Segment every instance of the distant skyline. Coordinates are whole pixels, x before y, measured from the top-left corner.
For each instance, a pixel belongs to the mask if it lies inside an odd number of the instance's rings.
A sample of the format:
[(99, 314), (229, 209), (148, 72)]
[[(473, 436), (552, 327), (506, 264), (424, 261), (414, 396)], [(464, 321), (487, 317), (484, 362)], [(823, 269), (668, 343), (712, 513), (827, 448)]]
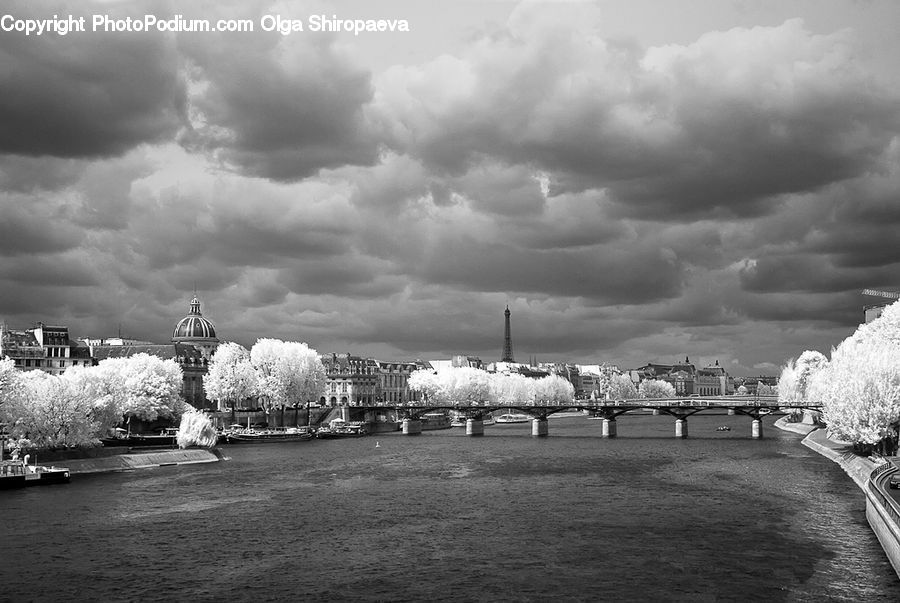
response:
[[(196, 291), (220, 338), (249, 346), (261, 336), (303, 341), (318, 350), (390, 359), (440, 358), (462, 353), (498, 361), (504, 349), (504, 308), (510, 308), (515, 357), (632, 367), (691, 358), (698, 366), (717, 361), (733, 375), (776, 374), (784, 361), (810, 348), (827, 354), (863, 321), (864, 288), (900, 290), (900, 39), (900, 3), (887, 0), (634, 1), (262, 2), (61, 2), (31, 0), (3, 3), (0, 55), (0, 321), (19, 329), (38, 321), (69, 326), (72, 336), (127, 337), (165, 342)], [(70, 32), (26, 36), (15, 23), (69, 16), (247, 19), (257, 25), (253, 33)], [(267, 32), (259, 30), (264, 14), (309, 23), (308, 16), (407, 21), (410, 32)]]

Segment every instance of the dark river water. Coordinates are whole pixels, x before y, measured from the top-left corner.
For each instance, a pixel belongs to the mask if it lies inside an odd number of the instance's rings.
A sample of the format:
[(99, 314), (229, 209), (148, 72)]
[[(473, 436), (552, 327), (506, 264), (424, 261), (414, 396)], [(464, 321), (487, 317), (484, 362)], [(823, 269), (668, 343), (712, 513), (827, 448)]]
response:
[[(600, 439), (600, 422), (583, 418), (551, 418), (549, 438), (531, 438), (529, 424), (487, 426), (484, 438), (467, 438), (460, 428), (408, 436), (385, 434), (358, 439), (226, 446), (227, 462), (75, 477), (70, 484), (0, 492), (0, 601), (41, 601), (371, 601), (900, 601), (900, 583), (865, 520), (864, 496), (840, 468), (802, 446), (798, 435), (778, 431), (766, 420), (764, 440), (750, 440), (749, 418), (700, 415), (690, 418), (690, 439), (676, 441), (672, 419), (645, 415), (620, 417), (617, 440)], [(716, 432), (720, 424), (730, 424), (732, 432)]]

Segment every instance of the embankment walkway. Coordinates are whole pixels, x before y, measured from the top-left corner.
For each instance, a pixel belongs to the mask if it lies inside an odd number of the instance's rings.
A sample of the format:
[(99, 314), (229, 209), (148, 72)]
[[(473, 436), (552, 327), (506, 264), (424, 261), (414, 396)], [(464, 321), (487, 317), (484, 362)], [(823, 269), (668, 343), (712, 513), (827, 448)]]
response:
[(866, 516), (869, 524), (879, 541), (896, 573), (900, 576), (900, 517), (893, 502), (879, 489), (884, 485), (877, 483), (875, 470), (879, 468), (887, 469), (883, 463), (877, 463), (869, 458), (859, 456), (852, 451), (852, 446), (846, 442), (835, 441), (828, 438), (827, 430), (812, 425), (788, 422), (783, 418), (776, 421), (775, 426), (781, 429), (807, 435), (801, 443), (836, 463), (849, 475), (866, 496)]
[(55, 462), (61, 466), (67, 466), (73, 475), (82, 474), (124, 471), (164, 466), (216, 462), (226, 458), (220, 450), (215, 449), (185, 449), (135, 452), (95, 458), (71, 459)]

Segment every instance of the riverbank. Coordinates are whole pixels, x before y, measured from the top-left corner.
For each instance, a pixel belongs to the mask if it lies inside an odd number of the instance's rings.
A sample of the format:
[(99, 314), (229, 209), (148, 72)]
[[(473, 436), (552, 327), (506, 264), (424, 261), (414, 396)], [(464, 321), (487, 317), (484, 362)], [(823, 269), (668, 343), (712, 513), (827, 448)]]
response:
[(868, 479), (877, 464), (868, 458), (853, 453), (851, 443), (835, 441), (828, 438), (827, 430), (813, 424), (789, 422), (785, 416), (776, 421), (774, 425), (780, 429), (807, 436), (801, 441), (803, 445), (838, 464), (853, 480), (864, 493)]
[(165, 466), (216, 462), (228, 458), (218, 449), (178, 449), (127, 453), (93, 458), (70, 459), (59, 463), (65, 465), (73, 475), (110, 472), (127, 471)]
[(868, 486), (870, 477), (879, 464), (868, 458), (855, 454), (850, 443), (828, 439), (827, 430), (813, 425), (787, 422), (784, 417), (775, 422), (775, 426), (783, 430), (806, 434), (802, 444), (838, 464), (854, 481), (866, 497), (866, 517), (871, 529), (873, 530), (896, 573), (900, 577), (900, 527), (896, 519), (896, 513), (889, 512), (885, 507), (885, 501), (879, 501), (874, 497)]

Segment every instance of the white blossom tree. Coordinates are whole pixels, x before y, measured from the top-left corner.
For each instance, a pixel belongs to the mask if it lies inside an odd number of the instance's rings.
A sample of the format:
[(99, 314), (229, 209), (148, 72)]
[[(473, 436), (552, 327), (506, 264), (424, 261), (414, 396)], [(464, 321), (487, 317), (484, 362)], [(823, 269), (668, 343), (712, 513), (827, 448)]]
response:
[(408, 381), (408, 386), (415, 391), (424, 393), (429, 405), (459, 404), (464, 405), (478, 405), (492, 399), (491, 384), (491, 378), (485, 370), (469, 367), (454, 367), (436, 373), (421, 369), (412, 373)]
[(17, 398), (21, 388), (19, 377), (21, 373), (15, 369), (14, 361), (8, 357), (0, 360), (0, 423), (5, 423), (11, 421), (9, 413), (12, 411), (12, 405)]
[(675, 389), (672, 384), (662, 380), (654, 379), (647, 379), (640, 382), (638, 389), (638, 396), (645, 399), (660, 398), (673, 398), (676, 394)]
[(558, 375), (550, 375), (539, 379), (534, 383), (535, 399), (536, 403), (544, 405), (552, 405), (572, 403), (574, 400), (574, 386), (566, 379)]
[(181, 367), (173, 359), (165, 360), (153, 355), (142, 353), (129, 357), (103, 360), (99, 365), (105, 373), (104, 378), (110, 380), (105, 385), (113, 396), (117, 397), (121, 414), (129, 420), (133, 418), (149, 421), (153, 421), (159, 418), (170, 419), (179, 418), (185, 407), (181, 394), (183, 376)]
[(482, 404), (490, 399), (490, 379), (487, 371), (471, 367), (458, 367), (439, 373), (439, 377), (448, 379), (450, 400), (454, 403), (463, 405), (476, 406)]
[(176, 436), (177, 443), (180, 448), (186, 448), (190, 446), (199, 446), (209, 448), (213, 447), (217, 442), (218, 436), (217, 431), (209, 415), (191, 407), (182, 416), (177, 437)]
[(638, 398), (638, 392), (631, 379), (626, 375), (619, 374), (610, 376), (610, 383), (608, 393), (608, 398), (614, 400), (633, 399)]
[(767, 384), (760, 382), (757, 387), (757, 396), (778, 396), (778, 391), (777, 386), (771, 386)]
[(241, 401), (256, 395), (258, 385), (256, 372), (251, 362), (250, 352), (241, 345), (231, 342), (227, 342), (218, 346), (208, 365), (208, 371), (203, 380), (205, 393), (207, 398), (218, 401), (218, 408), (221, 412), (227, 407), (234, 408)]
[(833, 353), (831, 363), (813, 376), (809, 395), (823, 403), (823, 417), (832, 435), (856, 444), (873, 445), (888, 437), (896, 436), (896, 425), (900, 419), (900, 346), (886, 341), (862, 344), (846, 341)]
[[(792, 358), (784, 366), (780, 375), (777, 388), (779, 402), (785, 405), (798, 405), (807, 401), (809, 385), (814, 375), (828, 364), (828, 360), (822, 353), (806, 350), (795, 362)], [(795, 420), (803, 411), (795, 410), (790, 414)]]
[(9, 432), (18, 447), (39, 448), (64, 448), (98, 444), (98, 425), (91, 415), (91, 402), (86, 392), (76, 386), (72, 380), (59, 376), (52, 376), (41, 371), (30, 371), (21, 376), (21, 388), (11, 409), (15, 416)]
[(490, 402), (503, 406), (512, 406), (530, 404), (535, 400), (535, 381), (517, 373), (492, 373), (489, 379)]
[(268, 413), (275, 409), (303, 405), (316, 398), (324, 388), (327, 376), (317, 352), (304, 343), (286, 342), (276, 339), (259, 339), (250, 351), (250, 359), (257, 376), (257, 389), (262, 407)]
[(841, 343), (832, 353), (830, 362), (812, 374), (806, 397), (823, 403), (823, 417), (831, 434), (851, 442), (862, 449), (889, 441), (894, 449), (900, 424), (900, 302), (896, 302), (884, 310), (880, 318), (859, 327), (856, 332)]
[(407, 383), (408, 387), (413, 391), (423, 394), (423, 402), (429, 405), (434, 405), (439, 406), (449, 404), (449, 390), (445, 381), (441, 380), (436, 372), (425, 369), (418, 369), (410, 374)]

